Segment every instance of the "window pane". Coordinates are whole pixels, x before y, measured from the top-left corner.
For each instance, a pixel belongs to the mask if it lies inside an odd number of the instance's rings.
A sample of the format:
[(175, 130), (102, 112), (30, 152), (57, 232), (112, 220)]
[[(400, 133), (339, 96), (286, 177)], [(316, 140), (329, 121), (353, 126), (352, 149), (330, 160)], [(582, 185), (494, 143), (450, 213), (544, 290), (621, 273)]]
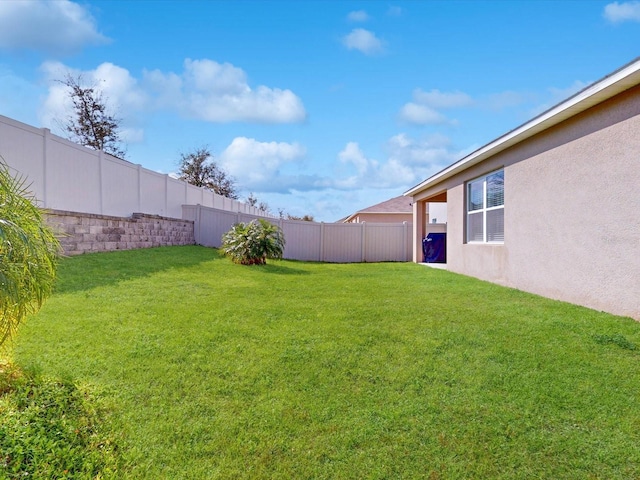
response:
[(467, 240), (468, 242), (475, 241), (482, 242), (484, 241), (483, 232), (483, 212), (477, 212), (479, 213), (469, 214), (468, 217)]
[(468, 211), (472, 211), (484, 208), (483, 207), (483, 179), (468, 183)]
[(499, 171), (494, 173), (487, 176), (487, 208), (504, 205), (504, 170)]
[(490, 210), (486, 212), (487, 218), (487, 241), (492, 242), (504, 242), (504, 208), (499, 208), (494, 210)]

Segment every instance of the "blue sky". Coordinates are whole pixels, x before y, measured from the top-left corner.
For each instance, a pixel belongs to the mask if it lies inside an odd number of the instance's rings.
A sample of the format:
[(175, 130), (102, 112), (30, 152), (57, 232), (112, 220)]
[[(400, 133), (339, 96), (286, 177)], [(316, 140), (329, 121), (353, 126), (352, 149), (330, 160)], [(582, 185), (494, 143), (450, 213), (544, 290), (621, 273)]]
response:
[(357, 210), (398, 195), (458, 159), (636, 58), (640, 53), (640, 1), (413, 1), (409, 2), (269, 1), (72, 1), (2, 0), (0, 4), (0, 114), (62, 134), (56, 119), (65, 118), (69, 103), (57, 79), (69, 72), (98, 83), (121, 119), (129, 161), (163, 173), (175, 172), (180, 154), (207, 145), (217, 160), (235, 178), (244, 198), (251, 192), (277, 213), (279, 209), (294, 215), (313, 214), (317, 220), (334, 221)]

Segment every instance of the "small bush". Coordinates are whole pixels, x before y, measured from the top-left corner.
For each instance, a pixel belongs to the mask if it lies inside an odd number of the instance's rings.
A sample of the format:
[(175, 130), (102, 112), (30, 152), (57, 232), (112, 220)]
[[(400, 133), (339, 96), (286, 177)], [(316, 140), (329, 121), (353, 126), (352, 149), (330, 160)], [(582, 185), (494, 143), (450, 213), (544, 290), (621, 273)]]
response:
[(223, 252), (228, 256), (236, 263), (247, 265), (261, 265), (265, 264), (267, 258), (274, 259), (281, 259), (283, 254), (285, 243), (285, 239), (282, 230), (277, 226), (263, 219), (257, 219), (247, 223), (238, 223), (233, 226), (231, 230), (224, 234), (222, 238), (223, 245), (222, 246)]

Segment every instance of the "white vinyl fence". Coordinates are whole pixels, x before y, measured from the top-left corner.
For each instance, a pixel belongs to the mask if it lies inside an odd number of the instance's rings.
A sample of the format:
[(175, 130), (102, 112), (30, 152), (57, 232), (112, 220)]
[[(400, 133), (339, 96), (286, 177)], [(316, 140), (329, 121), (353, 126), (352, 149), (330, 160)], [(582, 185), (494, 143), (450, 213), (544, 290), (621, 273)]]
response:
[(47, 129), (39, 129), (0, 115), (0, 154), (11, 168), (24, 177), (43, 208), (77, 212), (127, 217), (136, 212), (181, 219), (183, 204), (199, 204), (224, 210), (260, 215), (257, 208), (216, 194), (210, 191), (144, 168), (140, 165), (121, 160), (110, 155), (81, 146), (53, 134)]
[[(48, 129), (39, 129), (0, 115), (0, 154), (15, 174), (25, 178), (31, 191), (45, 209), (125, 217), (129, 217), (135, 212), (194, 221), (196, 243), (219, 248), (222, 235), (236, 223), (264, 217), (257, 208), (216, 194), (206, 189), (197, 187), (98, 151), (83, 147), (51, 133)], [(310, 261), (345, 262), (410, 261), (412, 256), (412, 227), (410, 223), (398, 224), (378, 224), (374, 223), (340, 224), (271, 219), (268, 219), (281, 227), (286, 239), (285, 258)]]
[[(322, 223), (277, 219), (268, 219), (283, 230), (286, 242), (284, 254), (285, 259), (345, 263), (353, 262), (412, 261), (412, 223), (387, 223), (383, 224), (373, 223)], [(220, 247), (222, 235), (236, 223), (247, 222), (259, 217), (253, 215), (224, 211), (199, 205), (184, 205), (182, 218), (194, 221), (194, 232), (196, 244), (212, 247)]]

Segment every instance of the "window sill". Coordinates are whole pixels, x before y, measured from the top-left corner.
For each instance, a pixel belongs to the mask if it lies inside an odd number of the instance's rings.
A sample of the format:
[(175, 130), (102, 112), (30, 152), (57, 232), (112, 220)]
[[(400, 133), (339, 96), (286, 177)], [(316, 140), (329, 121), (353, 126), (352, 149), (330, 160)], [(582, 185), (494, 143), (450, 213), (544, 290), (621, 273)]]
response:
[(470, 242), (466, 242), (467, 245), (480, 245), (499, 246), (503, 246), (504, 244), (504, 242), (482, 242), (472, 241)]

